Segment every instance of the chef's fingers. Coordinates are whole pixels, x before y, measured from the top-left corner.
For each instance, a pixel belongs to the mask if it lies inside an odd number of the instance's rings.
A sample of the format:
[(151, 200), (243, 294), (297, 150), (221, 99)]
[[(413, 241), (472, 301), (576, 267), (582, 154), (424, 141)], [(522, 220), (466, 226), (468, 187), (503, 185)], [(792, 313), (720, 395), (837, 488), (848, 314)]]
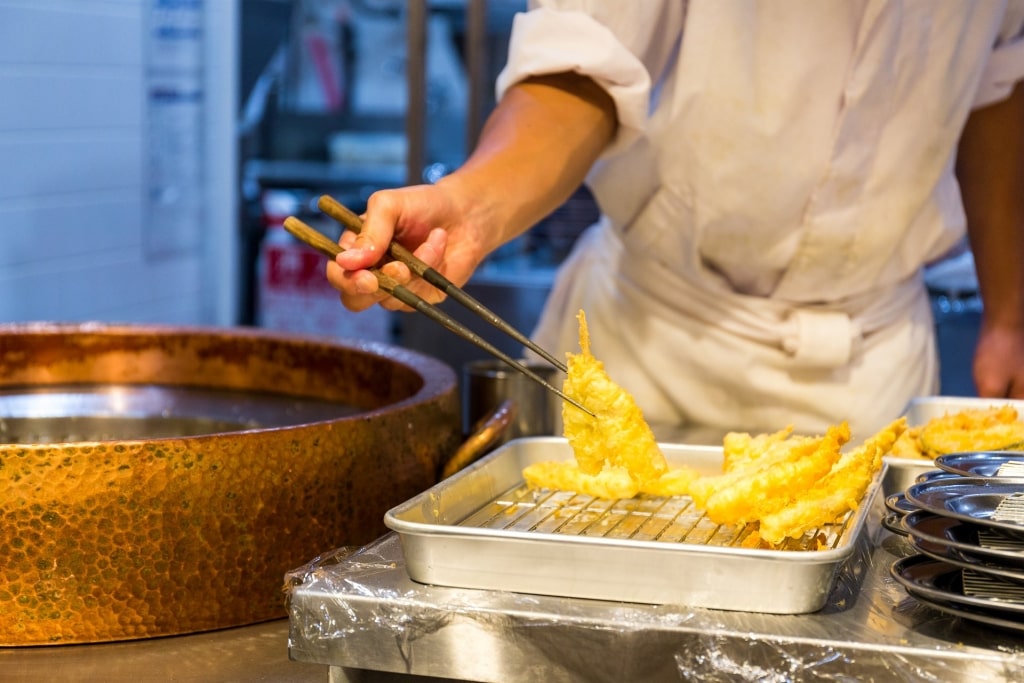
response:
[(339, 240), (339, 244), (343, 249), (348, 250), (354, 248), (357, 234), (349, 230), (344, 230)]
[(366, 212), (363, 217), (361, 231), (345, 245), (347, 250), (339, 255), (337, 261), (346, 270), (356, 270), (368, 268), (375, 265), (386, 255), (388, 247), (395, 234), (402, 212), (404, 194), (396, 191), (380, 191), (374, 193), (368, 200)]
[[(397, 261), (391, 261), (380, 267), (380, 271), (392, 278), (395, 282), (423, 298), (423, 293), (406, 265)], [(388, 296), (380, 300), (380, 305), (387, 310), (396, 311), (409, 311), (413, 310), (393, 297)]]
[(415, 256), (432, 268), (442, 270), (444, 257), (448, 242), (448, 232), (441, 228), (435, 228), (428, 233), (427, 239), (413, 252)]
[(978, 337), (973, 368), (973, 375), (978, 395), (985, 398), (1004, 398), (1019, 399), (1024, 398), (1024, 330), (1008, 329), (983, 325)]
[[(378, 304), (389, 310), (408, 311), (412, 309), (380, 290), (376, 276), (367, 270), (345, 270), (336, 261), (327, 265), (327, 279), (340, 292), (343, 305), (350, 310), (359, 312)], [(390, 261), (378, 266), (379, 270), (429, 303), (436, 304), (447, 298), (444, 293), (418, 278), (414, 277), (406, 265), (396, 261)], [(431, 267), (437, 268), (442, 264), (447, 243), (447, 232), (442, 229), (435, 229), (429, 233), (426, 241), (417, 249), (416, 256)], [(350, 233), (339, 240), (342, 245), (356, 238)]]
[(376, 277), (367, 270), (359, 270), (353, 271), (345, 270), (334, 261), (328, 261), (326, 269), (326, 275), (330, 284), (339, 291), (342, 304), (348, 309), (355, 312), (366, 310), (376, 304), (388, 295), (379, 288), (379, 284)]
[[(425, 301), (431, 304), (437, 304), (443, 301), (447, 295), (426, 281), (413, 275), (405, 264), (393, 261), (382, 266), (381, 271), (388, 275)], [(427, 238), (416, 250), (413, 254), (431, 268), (438, 268), (442, 265), (447, 241), (447, 231), (439, 228), (429, 232)], [(389, 310), (411, 311), (411, 309), (393, 298), (386, 298), (381, 301), (381, 305)]]

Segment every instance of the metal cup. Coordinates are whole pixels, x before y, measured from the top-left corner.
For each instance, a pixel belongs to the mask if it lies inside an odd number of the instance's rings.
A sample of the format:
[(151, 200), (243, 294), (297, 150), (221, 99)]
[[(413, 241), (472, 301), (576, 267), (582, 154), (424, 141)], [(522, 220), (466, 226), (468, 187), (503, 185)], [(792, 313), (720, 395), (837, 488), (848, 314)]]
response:
[[(561, 398), (503, 362), (495, 360), (485, 360), (466, 363), (463, 368), (462, 390), (463, 394), (462, 415), (464, 433), (470, 433), (477, 422), (489, 414), (505, 400), (511, 400), (515, 405), (516, 417), (502, 440), (528, 436), (562, 435)], [(525, 361), (526, 365), (537, 374), (556, 387), (560, 387), (564, 378), (558, 370), (545, 363)]]

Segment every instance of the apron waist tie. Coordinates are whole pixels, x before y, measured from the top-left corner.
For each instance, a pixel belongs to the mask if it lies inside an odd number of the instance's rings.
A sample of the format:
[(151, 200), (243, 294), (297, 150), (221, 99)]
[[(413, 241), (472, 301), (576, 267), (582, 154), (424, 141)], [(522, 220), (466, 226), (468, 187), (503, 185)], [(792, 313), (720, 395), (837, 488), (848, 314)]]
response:
[(862, 333), (859, 325), (846, 312), (803, 309), (798, 308), (792, 311), (786, 321), (781, 342), (782, 348), (802, 366), (818, 368), (836, 368), (847, 364), (851, 359), (855, 340), (860, 339)]
[(630, 249), (606, 218), (597, 226), (600, 255), (611, 272), (617, 271), (636, 288), (640, 297), (658, 299), (668, 308), (750, 339), (777, 346), (801, 366), (809, 368), (835, 368), (848, 364), (853, 357), (856, 343), (865, 336), (900, 320), (924, 291), (920, 276), (912, 277), (897, 285), (857, 295), (825, 306), (745, 295), (728, 291), (710, 289), (682, 276), (653, 257)]

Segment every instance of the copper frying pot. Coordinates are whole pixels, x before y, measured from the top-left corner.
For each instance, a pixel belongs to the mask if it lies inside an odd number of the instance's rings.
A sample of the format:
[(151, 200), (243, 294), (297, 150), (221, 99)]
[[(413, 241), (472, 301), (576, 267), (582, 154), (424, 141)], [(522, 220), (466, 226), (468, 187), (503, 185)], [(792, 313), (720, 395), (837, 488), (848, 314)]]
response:
[(243, 397), (315, 403), (319, 410), (267, 426), (241, 415), (237, 427), (226, 431), (216, 419), (211, 432), (190, 435), (21, 442), (3, 438), (4, 415), (0, 415), (0, 645), (41, 645), (130, 639), (195, 632), (284, 617), (282, 583), (285, 572), (332, 548), (366, 543), (386, 531), (381, 520), (387, 509), (430, 487), (460, 439), (460, 412), (454, 371), (435, 359), (387, 345), (319, 340), (252, 330), (133, 326), (35, 324), (0, 326), (0, 396), (39, 391), (88, 391), (90, 387), (156, 387), (173, 392), (214, 390)]

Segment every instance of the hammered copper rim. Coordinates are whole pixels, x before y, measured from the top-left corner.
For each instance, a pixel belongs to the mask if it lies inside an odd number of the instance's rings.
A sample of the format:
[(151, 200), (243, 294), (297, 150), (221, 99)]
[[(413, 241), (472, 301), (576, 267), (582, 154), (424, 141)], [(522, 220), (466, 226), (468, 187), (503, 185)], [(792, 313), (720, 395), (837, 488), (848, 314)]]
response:
[(142, 383), (223, 388), (309, 397), (355, 406), (360, 411), (334, 419), (288, 426), (195, 436), (101, 442), (0, 445), (0, 554), (6, 559), (0, 573), (0, 645), (36, 645), (109, 641), (187, 633), (252, 623), (285, 616), (281, 585), (286, 572), (333, 548), (365, 544), (386, 531), (382, 519), (386, 510), (434, 484), (444, 459), (457, 447), (461, 433), (455, 373), (441, 362), (410, 351), (381, 344), (324, 340), (256, 330), (109, 325), (0, 325), (0, 388), (77, 383)]

